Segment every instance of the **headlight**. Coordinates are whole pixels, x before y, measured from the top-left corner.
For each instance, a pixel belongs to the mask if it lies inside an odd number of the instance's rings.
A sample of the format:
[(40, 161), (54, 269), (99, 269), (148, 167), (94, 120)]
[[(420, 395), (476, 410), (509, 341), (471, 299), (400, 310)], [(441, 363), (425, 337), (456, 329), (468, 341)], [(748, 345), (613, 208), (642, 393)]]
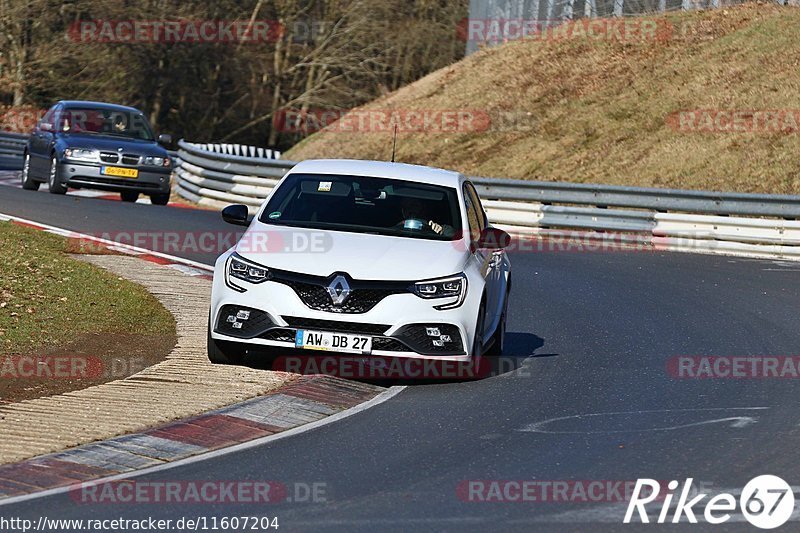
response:
[(95, 162), (99, 161), (99, 153), (95, 150), (90, 149), (72, 148), (67, 148), (64, 152), (65, 157), (70, 160), (83, 161)]
[[(237, 254), (233, 253), (230, 257), (226, 269), (226, 275), (227, 279), (234, 278), (256, 284), (269, 280), (269, 271), (268, 269), (246, 260)], [(228, 285), (238, 290), (243, 289), (229, 282)]]
[(170, 161), (169, 157), (163, 158), (165, 157), (156, 157), (148, 156), (143, 158), (143, 164), (147, 166), (170, 167)]
[(419, 282), (414, 284), (412, 290), (418, 297), (425, 299), (457, 298), (456, 302), (435, 306), (435, 309), (442, 310), (455, 308), (460, 306), (463, 302), (465, 298), (467, 290), (467, 281), (466, 277), (463, 273), (451, 277)]

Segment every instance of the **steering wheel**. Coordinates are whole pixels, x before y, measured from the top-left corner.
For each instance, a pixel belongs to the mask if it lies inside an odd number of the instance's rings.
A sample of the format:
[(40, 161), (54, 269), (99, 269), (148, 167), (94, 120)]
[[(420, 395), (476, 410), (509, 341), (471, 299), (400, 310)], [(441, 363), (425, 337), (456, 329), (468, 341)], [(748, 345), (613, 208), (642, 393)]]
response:
[(425, 229), (429, 229), (428, 223), (422, 219), (412, 218), (408, 218), (396, 224), (395, 227), (398, 228), (405, 229), (403, 230), (417, 231)]

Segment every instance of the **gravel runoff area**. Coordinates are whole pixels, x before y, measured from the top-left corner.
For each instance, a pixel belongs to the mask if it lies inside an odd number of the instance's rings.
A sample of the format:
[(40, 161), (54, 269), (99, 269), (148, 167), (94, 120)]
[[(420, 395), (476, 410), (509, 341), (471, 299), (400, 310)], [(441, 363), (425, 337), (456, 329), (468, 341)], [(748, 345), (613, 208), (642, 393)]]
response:
[(176, 317), (178, 344), (165, 360), (125, 379), (118, 380), (55, 396), (24, 401), (0, 407), (0, 464), (10, 463), (96, 441), (134, 432), (177, 419), (195, 415), (267, 393), (298, 377), (292, 374), (240, 367), (211, 365), (206, 356), (206, 333), (211, 281), (169, 267), (126, 256), (84, 255), (78, 257), (144, 286)]

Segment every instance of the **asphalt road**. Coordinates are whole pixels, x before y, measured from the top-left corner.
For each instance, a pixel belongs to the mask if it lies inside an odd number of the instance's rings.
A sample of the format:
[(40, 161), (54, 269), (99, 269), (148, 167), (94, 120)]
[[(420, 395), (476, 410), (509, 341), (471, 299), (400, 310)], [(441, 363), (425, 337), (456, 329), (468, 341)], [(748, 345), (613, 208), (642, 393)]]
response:
[[(194, 504), (79, 504), (65, 494), (0, 508), (0, 516), (37, 518), (168, 518), (249, 515), (278, 517), (282, 531), (402, 531), (411, 530), (462, 531), (469, 526), (481, 531), (621, 530), (625, 504), (598, 502), (466, 502), (457, 488), (468, 480), (625, 481), (646, 477), (661, 480), (693, 478), (714, 490), (740, 488), (755, 475), (777, 474), (793, 485), (800, 484), (800, 468), (793, 452), (800, 448), (799, 380), (795, 379), (676, 379), (667, 371), (669, 359), (681, 355), (704, 356), (799, 355), (800, 265), (729, 257), (643, 251), (513, 252), (514, 281), (506, 356), (499, 364), (510, 371), (477, 382), (414, 384), (387, 402), (335, 423), (259, 447), (139, 478), (143, 481), (275, 480), (293, 487), (295, 483), (324, 484), (324, 502), (308, 503), (198, 505)], [(89, 199), (72, 199), (0, 187), (0, 212), (94, 234), (106, 231), (170, 231), (215, 232), (228, 230), (217, 213)], [(209, 263), (215, 254), (188, 250), (178, 255)], [(720, 528), (753, 530), (741, 522)]]

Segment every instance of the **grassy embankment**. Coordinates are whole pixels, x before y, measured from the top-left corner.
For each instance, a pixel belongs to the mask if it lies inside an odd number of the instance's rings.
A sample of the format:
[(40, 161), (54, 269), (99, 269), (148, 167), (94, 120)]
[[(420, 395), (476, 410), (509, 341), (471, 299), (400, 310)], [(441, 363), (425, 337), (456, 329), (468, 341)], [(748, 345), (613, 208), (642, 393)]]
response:
[[(800, 194), (800, 38), (800, 8), (750, 4), (738, 7), (673, 14), (651, 18), (658, 28), (656, 39), (589, 39), (576, 34), (566, 39), (517, 41), (484, 50), (366, 106), (360, 110), (475, 110), (489, 115), (494, 123), (488, 131), (464, 131), (456, 133), (401, 133), (398, 142), (398, 160), (455, 169), (473, 175), (559, 181), (773, 193)], [(343, 157), (387, 160), (391, 150), (390, 132), (341, 133), (335, 128), (311, 136), (283, 156), (288, 159)], [(755, 132), (725, 130), (729, 111), (737, 112), (747, 131), (752, 119), (747, 112), (781, 111), (776, 128), (762, 112)], [(516, 118), (517, 125), (504, 132), (497, 122), (500, 116)], [(704, 110), (712, 113), (696, 115), (680, 126), (680, 111)]]

